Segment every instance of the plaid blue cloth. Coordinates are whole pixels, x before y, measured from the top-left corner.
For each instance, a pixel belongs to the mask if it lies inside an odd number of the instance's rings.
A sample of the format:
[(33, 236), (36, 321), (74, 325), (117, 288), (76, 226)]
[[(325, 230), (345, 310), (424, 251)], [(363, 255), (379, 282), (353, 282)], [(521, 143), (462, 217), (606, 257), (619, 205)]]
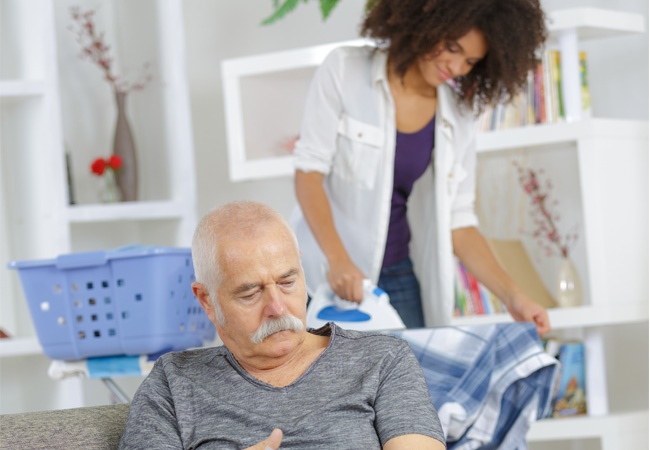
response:
[(421, 364), (432, 400), (437, 410), (447, 438), (448, 450), (473, 449), (526, 449), (526, 434), (532, 422), (548, 415), (559, 368), (558, 361), (544, 352), (533, 324), (523, 323), (413, 329), (393, 333), (407, 341)]

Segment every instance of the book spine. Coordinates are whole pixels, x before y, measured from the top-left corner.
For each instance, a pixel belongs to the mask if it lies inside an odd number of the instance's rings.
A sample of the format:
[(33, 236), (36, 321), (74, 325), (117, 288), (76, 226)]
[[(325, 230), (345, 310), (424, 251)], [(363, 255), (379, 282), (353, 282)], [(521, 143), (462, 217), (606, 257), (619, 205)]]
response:
[(456, 265), (455, 285), (456, 301), (456, 306), (458, 309), (459, 315), (462, 316), (469, 315), (469, 312), (467, 304), (467, 296), (466, 291), (463, 284), (461, 271), (460, 270), (460, 264), (457, 260)]
[(473, 313), (477, 315), (484, 315), (485, 313), (480, 296), (478, 289), (478, 282), (470, 272), (460, 263), (461, 270), (464, 276), (465, 282), (466, 287), (469, 293), (469, 298), (471, 302)]
[(554, 78), (555, 90), (557, 93), (557, 115), (559, 119), (565, 119), (564, 102), (562, 92), (561, 65), (561, 61), (560, 52), (557, 50), (552, 51), (554, 66)]
[(536, 90), (536, 123), (540, 124), (547, 123), (546, 114), (546, 98), (544, 86), (544, 66), (542, 61), (538, 61), (536, 68), (535, 74)]
[(457, 266), (459, 274), (459, 278), (461, 282), (465, 296), (466, 312), (467, 315), (475, 315), (476, 313), (474, 306), (474, 302), (472, 300), (466, 271), (464, 267), (460, 261), (458, 261)]
[(589, 86), (588, 82), (587, 65), (587, 56), (585, 51), (580, 51), (580, 64), (581, 86), (582, 108), (584, 117), (591, 117), (591, 106)]
[(543, 72), (544, 99), (546, 120), (545, 123), (554, 123), (556, 120), (553, 109), (553, 92), (551, 78), (551, 70), (550, 51), (548, 50), (543, 52), (543, 58), (542, 62)]
[(485, 314), (494, 314), (495, 311), (494, 311), (490, 300), (489, 293), (488, 289), (486, 287), (479, 283), (479, 291), (483, 308), (485, 312)]

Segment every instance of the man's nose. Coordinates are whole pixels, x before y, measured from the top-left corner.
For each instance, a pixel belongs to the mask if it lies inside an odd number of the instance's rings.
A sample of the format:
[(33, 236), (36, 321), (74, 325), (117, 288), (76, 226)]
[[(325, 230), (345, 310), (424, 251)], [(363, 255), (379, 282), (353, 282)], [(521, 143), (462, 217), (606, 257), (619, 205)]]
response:
[(282, 294), (277, 287), (274, 286), (267, 289), (265, 293), (266, 295), (265, 315), (268, 317), (281, 316), (285, 314), (287, 310)]

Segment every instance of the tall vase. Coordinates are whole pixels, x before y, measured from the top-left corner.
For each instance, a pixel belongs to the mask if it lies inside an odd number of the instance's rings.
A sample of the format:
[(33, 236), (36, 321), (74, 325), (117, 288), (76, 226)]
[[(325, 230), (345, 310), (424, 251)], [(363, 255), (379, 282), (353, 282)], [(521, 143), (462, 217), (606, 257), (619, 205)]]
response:
[(137, 201), (138, 188), (137, 163), (135, 144), (129, 123), (127, 119), (125, 108), (127, 94), (124, 92), (116, 92), (117, 116), (113, 146), (113, 153), (121, 157), (123, 164), (117, 174), (117, 183), (122, 194), (122, 201)]
[(570, 259), (563, 256), (557, 278), (557, 290), (556, 295), (559, 306), (564, 307), (582, 306), (582, 290), (579, 275), (574, 265)]

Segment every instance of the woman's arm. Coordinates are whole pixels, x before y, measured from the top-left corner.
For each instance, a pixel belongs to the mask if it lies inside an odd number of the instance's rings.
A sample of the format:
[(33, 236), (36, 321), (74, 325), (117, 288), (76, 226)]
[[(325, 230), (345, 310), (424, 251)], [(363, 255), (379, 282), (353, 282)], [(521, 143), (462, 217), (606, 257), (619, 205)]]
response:
[(547, 333), (550, 329), (550, 324), (547, 312), (544, 308), (536, 303), (520, 290), (514, 281), (509, 277), (496, 260), (485, 239), (476, 227), (465, 227), (452, 230), (452, 241), (455, 254), (466, 268), (482, 283), (503, 302), (513, 318), (518, 321), (534, 322), (540, 335)]
[(364, 275), (352, 261), (345, 248), (335, 227), (329, 201), (325, 192), (323, 185), (325, 175), (319, 172), (305, 172), (298, 169), (295, 174), (295, 192), (304, 216), (317, 242), (327, 259), (329, 267), (327, 274), (328, 281), (333, 291), (342, 299), (357, 302), (361, 302), (363, 298), (362, 282)]

